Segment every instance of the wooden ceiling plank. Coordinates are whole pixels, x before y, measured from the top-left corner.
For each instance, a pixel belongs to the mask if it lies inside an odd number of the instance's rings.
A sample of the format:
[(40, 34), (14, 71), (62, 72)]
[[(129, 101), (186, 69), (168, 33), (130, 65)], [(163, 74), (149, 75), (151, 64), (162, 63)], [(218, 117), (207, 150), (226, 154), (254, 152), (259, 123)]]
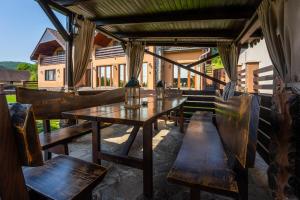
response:
[(93, 20), (98, 26), (113, 25), (135, 24), (144, 23), (148, 23), (171, 22), (189, 21), (212, 20), (237, 20), (248, 19), (252, 16), (254, 9), (248, 7), (246, 8), (233, 9), (231, 8), (227, 9), (221, 8), (208, 9), (194, 10), (181, 11), (161, 13), (155, 14), (139, 15), (127, 16), (123, 17), (101, 18), (102, 19), (97, 18)]

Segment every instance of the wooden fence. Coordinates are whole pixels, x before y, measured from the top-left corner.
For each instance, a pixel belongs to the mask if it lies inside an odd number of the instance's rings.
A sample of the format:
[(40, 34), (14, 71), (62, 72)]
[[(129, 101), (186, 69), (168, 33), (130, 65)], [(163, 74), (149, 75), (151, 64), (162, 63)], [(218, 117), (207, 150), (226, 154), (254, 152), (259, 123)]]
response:
[(38, 89), (38, 81), (20, 81), (16, 82), (12, 81), (10, 82), (1, 82), (0, 85), (1, 89), (4, 90), (5, 94), (15, 94), (15, 88), (18, 87), (23, 87), (33, 89)]

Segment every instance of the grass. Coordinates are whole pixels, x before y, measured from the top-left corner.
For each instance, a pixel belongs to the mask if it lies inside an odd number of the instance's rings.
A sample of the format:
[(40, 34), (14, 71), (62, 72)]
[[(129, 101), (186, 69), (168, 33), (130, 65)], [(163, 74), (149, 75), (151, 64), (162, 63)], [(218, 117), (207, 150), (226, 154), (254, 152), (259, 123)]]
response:
[[(50, 122), (50, 126), (52, 131), (56, 130), (60, 128), (59, 125), (59, 120), (51, 120)], [(42, 120), (36, 120), (37, 130), (38, 128), (38, 133), (42, 132), (43, 130), (43, 125)], [(6, 95), (6, 100), (7, 98), (8, 103), (15, 103), (16, 101), (16, 96), (14, 95)]]
[(8, 103), (12, 103), (16, 102), (16, 96), (14, 95), (6, 95), (6, 100), (7, 98)]

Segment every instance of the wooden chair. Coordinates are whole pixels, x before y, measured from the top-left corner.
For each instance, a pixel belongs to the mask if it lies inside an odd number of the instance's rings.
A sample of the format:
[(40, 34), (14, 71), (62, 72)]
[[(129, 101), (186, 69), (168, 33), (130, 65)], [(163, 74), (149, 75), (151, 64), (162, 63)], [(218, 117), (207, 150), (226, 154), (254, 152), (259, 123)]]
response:
[(0, 158), (1, 162), (0, 169), (0, 199), (4, 200), (19, 199), (17, 200), (40, 199), (91, 199), (92, 189), (101, 182), (107, 171), (104, 167), (67, 156), (58, 156), (51, 160), (45, 162), (42, 166), (34, 167), (23, 167), (24, 169), (22, 172), (21, 159), (19, 152), (23, 151), (17, 143), (16, 137), (14, 132), (10, 115), (5, 95), (0, 90)]

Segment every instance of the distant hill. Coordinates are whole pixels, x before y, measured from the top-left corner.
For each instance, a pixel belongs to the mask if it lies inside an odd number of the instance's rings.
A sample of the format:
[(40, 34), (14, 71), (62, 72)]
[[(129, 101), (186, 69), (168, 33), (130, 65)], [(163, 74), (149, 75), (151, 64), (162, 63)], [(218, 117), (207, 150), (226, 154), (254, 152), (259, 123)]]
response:
[(17, 69), (17, 65), (23, 62), (8, 61), (3, 61), (1, 62), (0, 63), (0, 68), (3, 68), (15, 70)]

